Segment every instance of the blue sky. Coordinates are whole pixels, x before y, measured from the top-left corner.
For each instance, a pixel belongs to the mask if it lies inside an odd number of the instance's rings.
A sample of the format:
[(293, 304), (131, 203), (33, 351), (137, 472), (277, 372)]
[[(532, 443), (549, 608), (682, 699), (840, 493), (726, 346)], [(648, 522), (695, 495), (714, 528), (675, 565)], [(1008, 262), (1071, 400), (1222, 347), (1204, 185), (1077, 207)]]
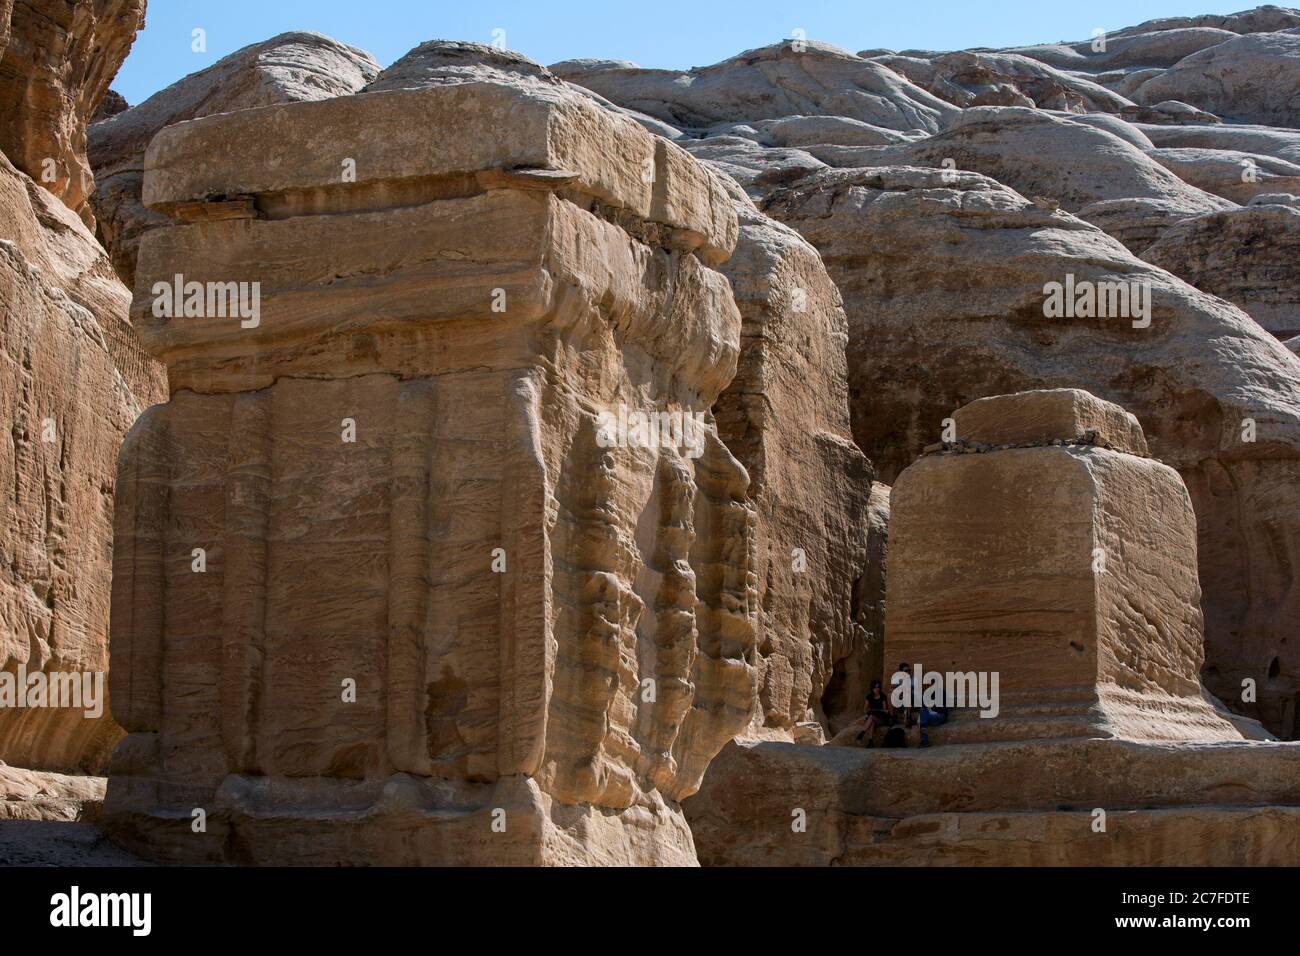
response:
[[(1095, 28), (1117, 29), (1157, 17), (1234, 12), (1254, 5), (1248, 0), (1219, 3), (1207, 0), (1095, 0), (1085, 4), (1046, 0), (889, 0), (739, 0), (451, 0), (149, 0), (146, 25), (113, 85), (133, 105), (185, 75), (203, 68), (239, 48), (289, 30), (311, 29), (367, 50), (385, 67), (423, 40), (439, 38), (492, 42), (494, 29), (504, 29), (506, 45), (544, 64), (581, 56), (633, 60), (641, 65), (678, 69), (711, 64), (748, 48), (765, 45), (802, 29), (808, 38), (827, 41), (854, 51), (868, 47), (948, 49), (1087, 39)], [(207, 50), (201, 53), (191, 50), (191, 32), (196, 26), (206, 30)]]

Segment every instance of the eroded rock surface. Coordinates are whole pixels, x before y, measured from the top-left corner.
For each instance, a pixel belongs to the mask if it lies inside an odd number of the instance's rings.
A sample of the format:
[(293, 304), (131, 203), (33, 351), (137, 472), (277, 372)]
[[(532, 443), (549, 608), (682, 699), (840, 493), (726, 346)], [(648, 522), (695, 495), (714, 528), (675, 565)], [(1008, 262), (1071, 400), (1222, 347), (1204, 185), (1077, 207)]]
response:
[(1229, 208), (1235, 204), (1190, 185), (1130, 143), (1093, 123), (1084, 123), (1032, 109), (991, 107), (967, 110), (939, 134), (911, 143), (873, 148), (845, 149), (809, 149), (819, 159), (839, 167), (920, 166), (956, 171), (967, 170), (986, 175), (1030, 198), (1042, 197), (1056, 201), (1066, 210), (1077, 213), (1091, 204), (1111, 199), (1138, 200), (1160, 203), (1180, 217)]
[[(22, 767), (65, 771), (102, 770), (120, 732), (109, 717), (105, 695), (115, 459), (120, 442), (142, 407), (163, 395), (161, 375), (137, 345), (128, 322), (129, 294), (114, 275), (106, 257), (74, 214), (0, 155), (0, 297), (4, 319), (0, 334), (0, 405), (12, 434), (0, 453), (0, 485), (6, 489), (0, 567), (0, 666), (15, 683), (20, 679), (48, 689), (50, 681), (99, 681), (96, 686), (77, 688), (82, 706), (45, 706), (51, 703), (74, 703), (71, 696), (55, 701), (11, 694), (0, 707), (0, 760)], [(88, 689), (98, 704), (82, 695)]]
[(153, 136), (165, 126), (208, 115), (284, 103), (325, 99), (357, 92), (380, 73), (378, 64), (367, 53), (312, 32), (290, 32), (244, 48), (162, 90), (135, 107), (123, 110), (92, 125), (89, 131), (89, 155), (97, 180), (92, 206), (98, 223), (98, 234), (111, 253), (114, 266), (128, 287), (133, 285), (136, 256), (141, 236), (149, 229), (165, 224), (166, 218), (147, 209), (141, 202), (145, 150)]
[(95, 183), (87, 155), (86, 126), (143, 24), (145, 0), (14, 0), (9, 41), (0, 60), (0, 148), (12, 164), (57, 196), (89, 226), (94, 226), (88, 200)]
[(683, 72), (647, 69), (608, 61), (555, 64), (551, 69), (562, 78), (595, 91), (618, 104), (658, 118), (683, 129), (705, 129), (719, 123), (751, 121), (797, 115), (835, 115), (894, 130), (936, 131), (942, 119), (957, 112), (951, 104), (924, 90), (883, 65), (824, 43), (786, 41), (746, 52), (714, 65)]
[(1199, 288), (1236, 304), (1266, 329), (1282, 339), (1300, 334), (1300, 207), (1281, 201), (1265, 201), (1238, 209), (1187, 219), (1167, 229), (1160, 239), (1142, 253), (1142, 259), (1167, 270)]
[[(817, 247), (843, 296), (849, 323), (849, 375), (854, 436), (888, 483), (927, 446), (940, 440), (944, 421), (954, 409), (978, 397), (1037, 388), (1083, 387), (1134, 412), (1144, 427), (1152, 455), (1180, 471), (1198, 515), (1200, 572), (1207, 626), (1206, 682), (1214, 693), (1286, 737), (1293, 736), (1300, 661), (1292, 650), (1296, 564), (1291, 555), (1300, 534), (1293, 497), (1300, 475), (1300, 363), (1245, 313), (1137, 259), (1103, 232), (1048, 204), (1035, 204), (984, 177), (959, 172), (949, 183), (938, 169), (823, 170), (774, 195), (763, 210), (797, 229)], [(1111, 298), (1109, 318), (1045, 314), (1050, 283), (1077, 287), (1150, 294), (1149, 324)], [(1259, 686), (1259, 705), (1241, 702), (1242, 680), (1249, 677)]]
[(1239, 36), (1186, 57), (1160, 75), (1147, 80), (1133, 94), (1139, 103), (1153, 104), (1165, 100), (1178, 100), (1206, 110), (1222, 118), (1240, 123), (1296, 128), (1300, 125), (1300, 26), (1283, 31)]
[(916, 676), (929, 672), (999, 676), (985, 711), (973, 696), (992, 685), (962, 686), (953, 721), (931, 734), (931, 739), (974, 741), (1082, 736), (1150, 740), (1240, 740), (1239, 732), (1216, 713), (1202, 694), (1203, 628), (1196, 560), (1196, 521), (1187, 491), (1175, 470), (1148, 457), (1141, 425), (1121, 408), (1078, 389), (1050, 389), (981, 398), (952, 413), (952, 441), (904, 469), (891, 491), (891, 541), (885, 659), (913, 663)]
[(721, 267), (730, 282), (743, 320), (740, 358), (736, 376), (715, 405), (719, 434), (749, 472), (749, 493), (758, 511), (756, 573), (762, 595), (758, 623), (759, 696), (753, 734), (789, 736), (800, 722), (816, 720), (831, 728), (858, 711), (865, 692), (864, 676), (878, 672), (882, 634), (871, 603), (859, 601), (854, 588), (882, 590), (884, 520), (871, 521), (872, 467), (851, 439), (844, 349), (848, 333), (840, 298), (815, 250), (794, 231), (759, 214), (742, 194), (735, 199), (740, 228), (735, 254)]
[[(719, 266), (735, 248), (738, 222), (727, 190), (685, 152), (571, 91), (525, 79), (391, 91), (223, 114), (163, 130), (146, 154), (144, 202), (176, 220), (141, 243), (138, 290), (180, 272), (191, 282), (260, 281), (261, 320), (246, 329), (236, 317), (158, 318), (143, 290), (134, 308), (147, 347), (169, 366), (172, 398), (143, 417), (121, 453), (115, 550), (113, 668), (114, 713), (130, 733), (114, 761), (105, 813), (115, 838), (159, 859), (262, 862), (693, 863), (695, 854), (677, 802), (694, 791), (715, 751), (749, 724), (757, 688), (756, 510), (747, 495), (750, 477), (718, 436), (708, 411), (734, 375), (743, 324)], [(634, 415), (678, 414), (676, 437), (645, 448)], [(269, 122), (285, 132), (250, 156), (246, 144)], [(356, 157), (357, 182), (342, 186), (336, 173), (342, 156)], [(207, 836), (191, 833), (190, 810), (207, 809)]]
[(986, 397), (953, 412), (954, 438), (906, 469), (892, 491), (887, 659), (913, 662), (918, 690), (950, 708), (947, 724), (929, 729), (929, 748), (860, 749), (861, 745), (729, 744), (712, 764), (698, 793), (684, 803), (702, 863), (714, 865), (1294, 865), (1300, 856), (1294, 825), (1300, 818), (1300, 744), (1247, 740), (1212, 704), (1198, 682), (1201, 640), (1195, 521), (1186, 489), (1173, 469), (1144, 456), (1143, 432), (1131, 414), (1075, 388)]

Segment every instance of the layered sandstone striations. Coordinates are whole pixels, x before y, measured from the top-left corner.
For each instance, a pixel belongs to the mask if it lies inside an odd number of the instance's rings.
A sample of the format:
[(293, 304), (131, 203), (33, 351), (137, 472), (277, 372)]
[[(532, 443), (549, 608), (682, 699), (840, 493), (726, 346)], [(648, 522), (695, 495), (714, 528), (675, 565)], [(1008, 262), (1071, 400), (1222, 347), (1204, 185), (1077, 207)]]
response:
[(241, 49), (205, 69), (184, 78), (137, 105), (97, 121), (89, 127), (89, 157), (95, 171), (96, 189), (91, 201), (100, 237), (112, 255), (113, 263), (125, 283), (133, 286), (135, 262), (140, 238), (147, 229), (167, 223), (167, 218), (146, 208), (141, 201), (145, 151), (152, 137), (165, 126), (208, 115), (292, 102), (319, 100), (358, 92), (379, 73), (379, 66), (367, 53), (312, 32), (290, 32)]
[[(980, 175), (909, 168), (822, 171), (776, 193), (764, 211), (796, 228), (818, 248), (844, 299), (849, 322), (849, 370), (854, 436), (887, 482), (928, 445), (940, 440), (950, 410), (978, 397), (1034, 388), (1081, 387), (1132, 410), (1143, 424), (1154, 456), (1178, 469), (1189, 489), (1198, 516), (1200, 572), (1207, 626), (1206, 681), (1216, 695), (1288, 738), (1296, 733), (1295, 703), (1300, 672), (1292, 623), (1297, 612), (1295, 488), (1300, 480), (1300, 363), (1248, 315), (1135, 258), (1109, 236), (1047, 203), (1034, 203)], [(1060, 293), (1070, 283), (1070, 307), (1048, 314), (1052, 283)], [(1258, 705), (1241, 698), (1247, 677), (1258, 687)], [(1092, 309), (1076, 309), (1086, 288), (1094, 295)]]
[(1232, 122), (1294, 128), (1300, 127), (1300, 25), (1285, 30), (1239, 36), (1186, 57), (1164, 72), (1147, 80), (1133, 94), (1138, 103), (1153, 104), (1165, 100), (1178, 100), (1200, 108)]
[[(84, 161), (84, 121), (133, 39), (143, 3), (46, 2), (0, 3), (0, 149), (0, 408), (11, 437), (0, 454), (0, 485), (6, 488), (0, 545), (0, 760), (19, 776), (35, 771), (102, 772), (121, 732), (108, 713), (106, 682), (114, 479), (117, 448), (140, 410), (165, 395), (161, 370), (141, 349), (128, 322), (130, 296), (73, 208), (80, 208), (89, 184)], [(23, 813), (8, 803), (7, 815)]]
[(13, 164), (58, 197), (88, 225), (94, 225), (88, 199), (95, 185), (87, 155), (86, 126), (143, 24), (145, 0), (14, 0), (9, 41), (0, 60), (0, 148)]
[[(712, 755), (749, 724), (757, 686), (756, 510), (747, 497), (749, 475), (719, 438), (708, 411), (735, 373), (742, 322), (719, 266), (736, 246), (737, 220), (726, 191), (685, 152), (563, 88), (524, 79), (372, 93), (212, 116), (163, 130), (147, 151), (143, 201), (175, 220), (141, 241), (135, 315), (148, 348), (169, 366), (172, 395), (134, 428), (120, 456), (112, 644), (114, 713), (130, 733), (115, 758), (105, 812), (115, 838), (158, 859), (317, 863), (693, 863), (695, 853), (676, 802), (694, 791)], [(153, 284), (178, 274), (188, 282), (260, 282), (260, 318), (155, 317)], [(635, 418), (654, 411), (679, 424), (649, 448)], [(190, 828), (197, 809), (206, 811), (206, 833)], [(355, 159), (355, 183), (340, 175), (347, 158)], [(258, 137), (269, 123), (285, 135)]]

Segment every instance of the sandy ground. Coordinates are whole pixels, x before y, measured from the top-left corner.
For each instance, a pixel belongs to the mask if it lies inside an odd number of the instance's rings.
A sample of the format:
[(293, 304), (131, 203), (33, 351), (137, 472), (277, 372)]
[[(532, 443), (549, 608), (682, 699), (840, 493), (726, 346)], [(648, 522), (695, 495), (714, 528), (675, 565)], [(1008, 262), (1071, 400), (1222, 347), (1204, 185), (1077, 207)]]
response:
[(92, 823), (42, 820), (0, 820), (0, 866), (76, 866), (85, 867), (126, 866), (146, 866), (150, 864), (110, 843), (100, 826)]

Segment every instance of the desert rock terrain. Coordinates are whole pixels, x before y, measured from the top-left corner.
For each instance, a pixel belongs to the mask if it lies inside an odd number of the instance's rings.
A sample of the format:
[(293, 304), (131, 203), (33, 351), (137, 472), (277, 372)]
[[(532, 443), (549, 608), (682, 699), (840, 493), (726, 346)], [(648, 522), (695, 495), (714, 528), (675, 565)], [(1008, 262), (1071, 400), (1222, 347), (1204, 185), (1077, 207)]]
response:
[[(832, 37), (784, 39), (685, 71), (590, 55), (546, 66), (518, 52), (461, 38), (425, 38), (390, 64), (308, 27), (236, 50), (134, 105), (109, 89), (148, 13), (144, 0), (0, 0), (0, 399), (11, 436), (0, 453), (0, 861), (353, 865), (1295, 865), (1300, 863), (1300, 107), (1300, 11), (1281, 7), (1157, 20), (1075, 41), (963, 51), (844, 49)], [(872, 681), (894, 693), (899, 662), (974, 681), (995, 699), (867, 708)], [(100, 713), (5, 697), (19, 677), (105, 687)]]

